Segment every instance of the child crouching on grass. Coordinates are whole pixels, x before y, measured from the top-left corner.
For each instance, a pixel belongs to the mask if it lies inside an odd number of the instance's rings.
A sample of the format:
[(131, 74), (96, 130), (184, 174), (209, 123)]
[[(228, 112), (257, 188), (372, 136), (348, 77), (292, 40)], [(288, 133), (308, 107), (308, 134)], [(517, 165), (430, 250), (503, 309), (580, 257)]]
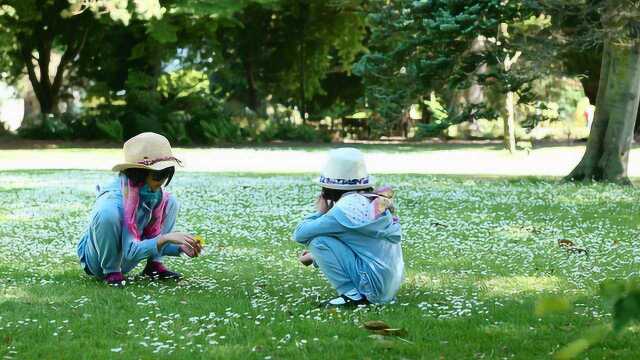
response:
[(147, 260), (142, 274), (152, 278), (167, 279), (179, 279), (181, 275), (166, 268), (162, 262), (162, 256), (177, 256), (183, 253), (190, 257), (197, 257), (201, 250), (201, 243), (192, 235), (173, 231), (178, 211), (177, 199), (162, 188), (171, 182), (176, 166), (181, 164), (173, 155), (169, 142), (165, 137), (154, 133), (143, 133), (125, 142), (124, 149), (125, 162), (114, 167), (119, 174), (110, 184), (98, 190), (97, 198), (90, 218), (90, 222), (80, 240), (77, 250), (81, 264), (87, 274), (103, 280), (110, 285), (119, 286), (124, 285), (125, 279), (124, 275), (133, 269), (142, 261)]
[(319, 268), (340, 296), (324, 303), (324, 307), (355, 307), (371, 303), (382, 304), (393, 300), (403, 280), (404, 265), (401, 246), (401, 228), (397, 218), (393, 214), (393, 191), (388, 187), (373, 191), (371, 178), (367, 172), (362, 153), (358, 149), (348, 148), (330, 150), (328, 163), (318, 181), (323, 190), (316, 201), (316, 212), (308, 216), (299, 224), (294, 233), (294, 240), (309, 247), (298, 259), (306, 266), (313, 264)]

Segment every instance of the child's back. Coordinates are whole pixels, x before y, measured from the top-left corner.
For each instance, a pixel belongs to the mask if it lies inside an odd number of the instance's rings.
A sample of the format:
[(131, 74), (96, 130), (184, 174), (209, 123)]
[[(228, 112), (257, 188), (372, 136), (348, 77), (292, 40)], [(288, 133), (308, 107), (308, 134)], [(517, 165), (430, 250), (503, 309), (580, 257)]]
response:
[(356, 192), (344, 195), (329, 212), (323, 215), (317, 214), (311, 216), (298, 226), (294, 235), (296, 241), (313, 246), (312, 239), (320, 237), (329, 237), (339, 240), (355, 253), (356, 269), (360, 276), (359, 290), (366, 296), (369, 301), (376, 303), (383, 303), (392, 300), (398, 290), (403, 279), (404, 264), (400, 242), (402, 237), (400, 224), (389, 210), (376, 215), (372, 206), (372, 198)]

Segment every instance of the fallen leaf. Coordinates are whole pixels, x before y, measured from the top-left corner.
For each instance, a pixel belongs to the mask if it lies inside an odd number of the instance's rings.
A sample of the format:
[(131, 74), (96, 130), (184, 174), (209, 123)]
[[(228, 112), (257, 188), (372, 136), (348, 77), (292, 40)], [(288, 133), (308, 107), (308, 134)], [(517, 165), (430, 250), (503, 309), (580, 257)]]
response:
[(565, 239), (562, 239), (558, 240), (558, 245), (561, 247), (567, 248), (571, 248), (575, 247), (575, 245), (572, 241)]
[(574, 254), (582, 254), (588, 256), (589, 254), (588, 250), (581, 248), (576, 247), (576, 246), (572, 241), (565, 239), (560, 239), (562, 240), (558, 240), (558, 245), (562, 248), (566, 250), (568, 252)]
[(370, 321), (366, 321), (363, 325), (365, 329), (370, 330), (383, 330), (392, 328), (388, 325), (388, 324), (383, 321), (379, 320), (372, 320)]

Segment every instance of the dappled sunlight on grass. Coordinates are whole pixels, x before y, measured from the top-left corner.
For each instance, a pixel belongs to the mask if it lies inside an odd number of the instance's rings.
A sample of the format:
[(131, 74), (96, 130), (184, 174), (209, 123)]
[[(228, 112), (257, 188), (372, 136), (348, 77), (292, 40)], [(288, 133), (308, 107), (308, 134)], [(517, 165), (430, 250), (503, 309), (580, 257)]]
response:
[(22, 301), (32, 298), (29, 294), (22, 289), (17, 287), (8, 287), (0, 290), (0, 306), (3, 302), (10, 301)]
[(429, 289), (433, 290), (445, 286), (441, 278), (434, 276), (421, 272), (417, 272), (413, 270), (407, 270), (405, 273), (405, 279), (404, 286), (419, 289)]
[(561, 282), (559, 278), (555, 276), (514, 276), (510, 277), (497, 277), (487, 280), (481, 281), (477, 286), (490, 296), (510, 296), (525, 293), (533, 293), (554, 292), (560, 290)]

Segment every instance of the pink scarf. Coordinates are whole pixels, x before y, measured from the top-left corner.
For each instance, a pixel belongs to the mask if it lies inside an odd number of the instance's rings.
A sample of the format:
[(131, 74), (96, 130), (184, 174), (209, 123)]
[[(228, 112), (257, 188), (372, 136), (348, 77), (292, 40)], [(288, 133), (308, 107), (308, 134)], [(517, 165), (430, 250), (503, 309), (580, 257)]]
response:
[(162, 198), (160, 204), (156, 206), (152, 213), (152, 218), (149, 224), (143, 229), (142, 237), (136, 223), (136, 212), (138, 208), (140, 199), (139, 193), (142, 185), (140, 184), (134, 184), (129, 180), (125, 178), (122, 183), (124, 204), (124, 224), (133, 236), (135, 241), (140, 241), (144, 239), (154, 238), (160, 234), (165, 215), (166, 206), (168, 201), (169, 193), (161, 190), (162, 192)]

